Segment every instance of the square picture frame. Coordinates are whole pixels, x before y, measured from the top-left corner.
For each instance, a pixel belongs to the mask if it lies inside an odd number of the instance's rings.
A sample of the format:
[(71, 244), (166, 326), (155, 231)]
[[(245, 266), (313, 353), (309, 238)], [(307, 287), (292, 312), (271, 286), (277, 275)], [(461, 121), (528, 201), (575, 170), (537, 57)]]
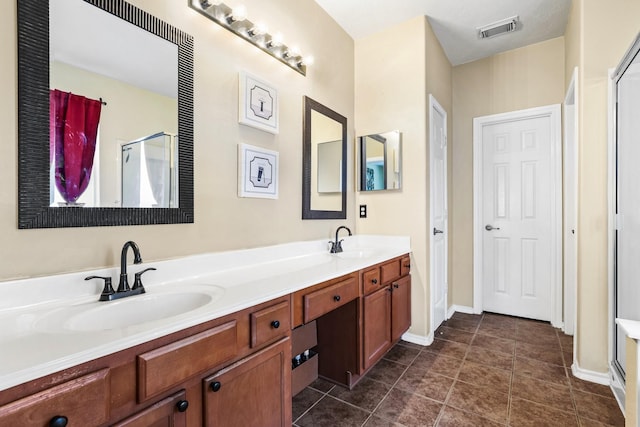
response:
[(279, 183), (278, 175), (279, 169), (279, 153), (275, 151), (253, 146), (248, 144), (240, 143), (238, 146), (238, 197), (264, 198), (277, 199)]
[(249, 126), (274, 134), (279, 134), (279, 103), (277, 90), (270, 84), (242, 70), (239, 74), (239, 123), (245, 125)]

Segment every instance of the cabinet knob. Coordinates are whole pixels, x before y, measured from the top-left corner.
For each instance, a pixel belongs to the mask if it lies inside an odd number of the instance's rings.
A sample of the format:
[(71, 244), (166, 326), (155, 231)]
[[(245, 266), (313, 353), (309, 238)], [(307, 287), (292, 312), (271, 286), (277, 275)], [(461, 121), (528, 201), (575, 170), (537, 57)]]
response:
[(341, 299), (340, 295), (336, 295), (333, 297), (334, 301), (339, 302)]
[(277, 320), (275, 320), (271, 322), (271, 326), (275, 329), (278, 329), (280, 326), (280, 322)]
[(397, 289), (399, 288), (399, 285), (396, 283), (394, 283), (393, 286), (396, 290)]
[(218, 392), (221, 388), (221, 383), (217, 381), (210, 383), (210, 389), (214, 392)]
[(405, 268), (410, 268), (410, 263), (407, 263), (403, 265)]
[(177, 402), (176, 406), (178, 411), (181, 412), (185, 412), (188, 408), (189, 406), (189, 402), (186, 400), (181, 400)]
[(378, 283), (378, 280), (374, 278), (374, 279), (371, 280), (371, 281), (374, 285)]
[(55, 416), (50, 420), (49, 425), (51, 427), (66, 427), (68, 423), (68, 418), (65, 416), (61, 416), (57, 415), (59, 416)]

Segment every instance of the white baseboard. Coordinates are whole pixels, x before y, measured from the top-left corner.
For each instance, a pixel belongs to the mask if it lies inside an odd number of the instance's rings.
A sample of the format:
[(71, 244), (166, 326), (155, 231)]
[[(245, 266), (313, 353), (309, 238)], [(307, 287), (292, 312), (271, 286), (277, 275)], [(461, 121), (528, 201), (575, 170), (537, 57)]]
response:
[(433, 334), (431, 334), (427, 337), (407, 332), (407, 333), (403, 334), (401, 338), (402, 340), (423, 346), (428, 346), (432, 344), (434, 339)]
[(608, 373), (606, 372), (603, 373), (584, 369), (580, 367), (575, 360), (571, 366), (572, 374), (576, 377), (583, 380), (603, 385), (610, 386), (610, 378)]
[(452, 317), (455, 312), (457, 312), (469, 314), (475, 314), (474, 311), (473, 307), (464, 306), (458, 305), (454, 305), (450, 306), (448, 311), (447, 316), (448, 319)]

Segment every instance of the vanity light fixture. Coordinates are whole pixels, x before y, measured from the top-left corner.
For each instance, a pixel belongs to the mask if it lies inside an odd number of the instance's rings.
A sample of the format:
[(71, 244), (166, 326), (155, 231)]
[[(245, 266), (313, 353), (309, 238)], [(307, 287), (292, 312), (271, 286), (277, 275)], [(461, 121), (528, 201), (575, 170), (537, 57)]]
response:
[(264, 24), (255, 24), (247, 19), (247, 12), (245, 6), (239, 6), (232, 8), (220, 1), (210, 0), (189, 0), (189, 6), (203, 15), (240, 37), (252, 44), (301, 74), (306, 76), (306, 68), (313, 63), (313, 56), (303, 57), (298, 48), (290, 48), (283, 43), (282, 33), (270, 34)]

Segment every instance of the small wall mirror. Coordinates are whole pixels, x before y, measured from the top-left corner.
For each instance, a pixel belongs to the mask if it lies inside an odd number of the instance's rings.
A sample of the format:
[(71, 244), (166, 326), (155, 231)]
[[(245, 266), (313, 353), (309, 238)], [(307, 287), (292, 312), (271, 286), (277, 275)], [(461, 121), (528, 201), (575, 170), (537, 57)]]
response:
[(186, 223), (193, 222), (193, 37), (122, 0), (68, 0), (60, 1), (20, 0), (18, 9), (19, 228), (31, 228)]
[(402, 161), (401, 132), (397, 131), (391, 131), (383, 133), (374, 134), (358, 137), (359, 144), (360, 158), (359, 187), (360, 191), (395, 190), (401, 188), (402, 180)]
[(308, 97), (304, 97), (303, 150), (303, 196), (302, 219), (346, 219), (346, 118), (341, 115)]

